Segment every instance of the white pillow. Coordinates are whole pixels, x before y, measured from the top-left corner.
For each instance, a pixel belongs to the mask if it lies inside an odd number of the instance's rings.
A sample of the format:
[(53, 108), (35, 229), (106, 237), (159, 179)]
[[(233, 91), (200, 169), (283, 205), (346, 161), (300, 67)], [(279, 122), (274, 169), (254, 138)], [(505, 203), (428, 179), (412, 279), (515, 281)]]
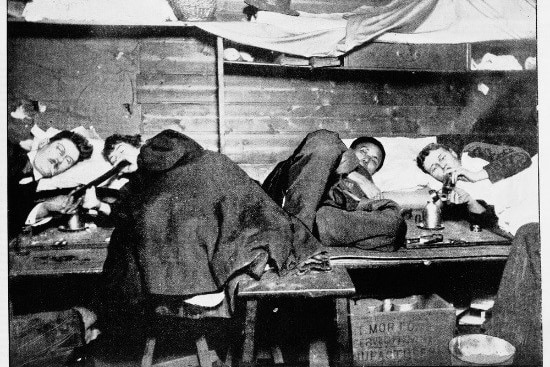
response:
[[(532, 156), (532, 163), (530, 167), (514, 175), (495, 183), (485, 180), (473, 183), (459, 181), (456, 186), (468, 192), (475, 199), (481, 199), (494, 206), (495, 212), (499, 219), (499, 226), (514, 235), (520, 226), (527, 223), (539, 221), (539, 188), (538, 155)], [(467, 153), (463, 153), (461, 158), (462, 164), (465, 168), (472, 170), (479, 170), (489, 163), (481, 158), (472, 158)]]
[[(104, 142), (97, 134), (93, 128), (87, 129), (81, 126), (71, 130), (86, 137), (94, 147), (92, 155), (89, 159), (79, 162), (74, 166), (62, 173), (50, 178), (43, 178), (38, 181), (37, 191), (52, 190), (63, 188), (67, 188), (76, 187), (80, 185), (86, 184), (96, 178), (108, 171), (112, 166), (103, 158), (102, 153)], [(35, 125), (31, 131), (34, 137), (32, 144), (33, 149), (39, 146), (40, 142), (58, 133), (60, 130), (51, 127), (44, 131)], [(110, 183), (107, 187), (118, 189), (124, 182), (117, 179)]]
[[(421, 150), (427, 145), (436, 142), (436, 136), (417, 138), (399, 137), (374, 137), (384, 145), (386, 156), (382, 169), (373, 175), (373, 179), (376, 185), (383, 191), (404, 191), (415, 190), (426, 185), (434, 187), (441, 186), (439, 182), (418, 168), (416, 164), (416, 157)], [(354, 139), (343, 139), (343, 142), (349, 147)]]

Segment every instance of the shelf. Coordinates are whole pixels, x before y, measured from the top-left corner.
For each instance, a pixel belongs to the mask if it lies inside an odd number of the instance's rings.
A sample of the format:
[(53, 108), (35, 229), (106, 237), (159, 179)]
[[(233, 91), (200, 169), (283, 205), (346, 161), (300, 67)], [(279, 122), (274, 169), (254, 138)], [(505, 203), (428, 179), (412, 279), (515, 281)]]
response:
[[(509, 73), (536, 72), (536, 70), (471, 70), (471, 60), (478, 61), (488, 52), (498, 55), (510, 54), (517, 58), (520, 65), (524, 67), (527, 57), (536, 55), (537, 44), (535, 40), (502, 41), (454, 44), (411, 44), (371, 42), (339, 58), (303, 58), (291, 56), (284, 56), (280, 53), (247, 45), (238, 44), (225, 40), (224, 48), (233, 47), (240, 51), (248, 52), (255, 61), (231, 60), (224, 60), (224, 64), (245, 67), (281, 67), (307, 69), (347, 70), (446, 73)], [(87, 21), (79, 21), (43, 20), (35, 22), (28, 22), (22, 18), (8, 17), (8, 24), (12, 26), (7, 32), (18, 35), (44, 35), (42, 27), (50, 27), (46, 33), (54, 34), (58, 28), (61, 34), (68, 34), (67, 27), (77, 27), (85, 32), (71, 31), (74, 36), (99, 33), (103, 35), (148, 37), (155, 36), (180, 37), (183, 29), (189, 30), (196, 29), (201, 22), (190, 22), (178, 21), (151, 23), (111, 23)], [(240, 20), (241, 14), (218, 12), (215, 17), (217, 22)], [(286, 59), (281, 61), (281, 56)]]
[[(529, 56), (536, 56), (536, 41), (526, 40), (501, 41), (474, 43), (448, 44), (415, 44), (381, 43), (375, 42), (367, 44), (351, 52), (344, 57), (344, 67), (354, 69), (383, 70), (394, 70), (440, 72), (512, 72), (533, 71), (524, 69), (525, 61)], [(513, 56), (523, 69), (519, 70), (509, 68), (472, 70), (471, 63), (474, 59), (478, 63), (488, 52), (498, 56)]]

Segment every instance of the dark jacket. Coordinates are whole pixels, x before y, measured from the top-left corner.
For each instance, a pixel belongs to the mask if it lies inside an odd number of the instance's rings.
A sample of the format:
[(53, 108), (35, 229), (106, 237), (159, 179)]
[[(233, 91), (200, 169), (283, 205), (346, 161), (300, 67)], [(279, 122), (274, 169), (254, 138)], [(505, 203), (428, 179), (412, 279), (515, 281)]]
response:
[[(371, 180), (370, 174), (360, 165), (353, 152), (346, 147), (337, 133), (326, 130), (319, 130), (309, 134), (288, 159), (278, 164), (265, 180), (262, 186), (266, 192), (290, 214), (298, 218), (327, 246), (353, 246), (365, 249), (373, 249), (386, 251), (395, 249), (403, 244), (406, 227), (398, 205), (390, 200), (368, 199), (357, 185), (346, 177), (349, 172), (356, 171)], [(353, 199), (350, 193), (360, 198), (360, 203)]]
[(206, 150), (189, 137), (171, 130), (166, 130), (149, 140), (141, 149), (138, 159), (138, 170), (127, 186), (125, 196), (116, 207), (116, 226), (112, 235), (104, 270), (109, 296), (129, 301), (138, 301), (148, 294), (187, 296), (220, 290), (230, 278), (242, 271), (260, 277), (267, 262), (271, 262), (281, 274), (297, 269), (309, 257), (320, 252), (320, 244), (301, 223), (292, 218), (273, 202), (266, 193), (234, 163), (222, 154)]
[[(34, 205), (37, 183), (34, 179), (32, 167), (27, 156), (27, 152), (17, 144), (8, 141), (7, 161), (8, 163), (8, 187), (7, 191), (8, 197), (8, 236), (10, 240), (19, 234), (28, 214), (32, 209)], [(31, 178), (30, 182), (21, 185), (20, 181), (25, 178)]]
[[(481, 142), (472, 142), (465, 146), (461, 153), (465, 153), (474, 158), (480, 158), (489, 162), (484, 168), (491, 183), (495, 183), (514, 175), (528, 168), (532, 163), (529, 154), (521, 148), (517, 147), (495, 145)], [(501, 231), (498, 225), (498, 218), (494, 210), (494, 206), (490, 205), (481, 199), (477, 201), (486, 209), (482, 214), (471, 213), (468, 209), (467, 204), (453, 204), (447, 205), (443, 211), (443, 218), (446, 220), (454, 220), (467, 219), (470, 223), (477, 224), (485, 228), (490, 228), (495, 231)]]

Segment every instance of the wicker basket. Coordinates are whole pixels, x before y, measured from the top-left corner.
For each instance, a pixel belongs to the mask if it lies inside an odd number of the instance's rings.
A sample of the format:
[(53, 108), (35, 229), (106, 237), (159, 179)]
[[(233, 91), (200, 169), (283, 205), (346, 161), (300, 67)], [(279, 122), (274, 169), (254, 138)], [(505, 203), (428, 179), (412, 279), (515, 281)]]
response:
[(218, 0), (168, 0), (169, 3), (173, 10), (175, 15), (179, 20), (184, 21), (204, 21), (213, 19), (216, 8), (217, 3), (215, 2)]

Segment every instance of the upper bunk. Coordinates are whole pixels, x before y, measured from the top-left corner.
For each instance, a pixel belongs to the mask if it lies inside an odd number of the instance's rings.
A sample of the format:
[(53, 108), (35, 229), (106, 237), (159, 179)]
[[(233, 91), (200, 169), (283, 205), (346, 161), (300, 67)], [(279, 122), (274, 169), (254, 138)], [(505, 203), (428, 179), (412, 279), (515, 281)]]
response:
[[(287, 1), (246, 0), (242, 2), (234, 0), (218, 0), (214, 17), (204, 21), (190, 21), (176, 16), (167, 0), (82, 0), (77, 2), (69, 0), (36, 0), (29, 2), (9, 1), (8, 12), (11, 21), (99, 26), (154, 27), (195, 27), (226, 40), (226, 46), (246, 51), (257, 49), (288, 57), (269, 60), (265, 63), (287, 63), (291, 65), (324, 66), (364, 69), (443, 71), (503, 70), (510, 71), (536, 69), (536, 0), (392, 0), (348, 1), (348, 6), (359, 5), (350, 10), (335, 12), (321, 12), (327, 8), (317, 6), (325, 0), (309, 1), (292, 5)], [(261, 62), (261, 51), (249, 58), (225, 59), (242, 63)], [(313, 63), (312, 59), (330, 61)], [(339, 11), (347, 8), (335, 7)]]

